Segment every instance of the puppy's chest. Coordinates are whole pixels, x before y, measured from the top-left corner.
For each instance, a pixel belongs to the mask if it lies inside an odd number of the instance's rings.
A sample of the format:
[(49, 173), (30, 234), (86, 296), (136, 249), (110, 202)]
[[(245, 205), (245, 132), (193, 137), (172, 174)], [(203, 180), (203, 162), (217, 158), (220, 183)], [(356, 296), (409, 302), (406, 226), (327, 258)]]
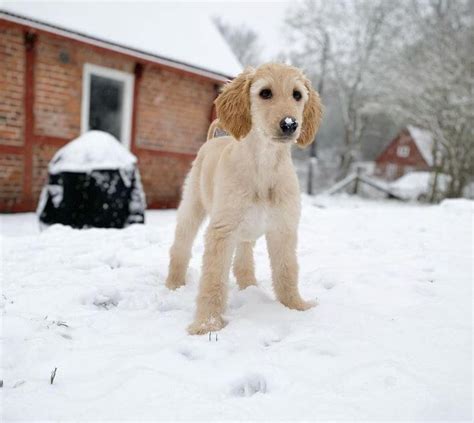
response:
[(238, 229), (238, 236), (239, 240), (244, 241), (254, 241), (256, 240), (265, 233), (268, 226), (269, 212), (268, 208), (263, 205), (251, 205), (245, 212), (241, 222)]

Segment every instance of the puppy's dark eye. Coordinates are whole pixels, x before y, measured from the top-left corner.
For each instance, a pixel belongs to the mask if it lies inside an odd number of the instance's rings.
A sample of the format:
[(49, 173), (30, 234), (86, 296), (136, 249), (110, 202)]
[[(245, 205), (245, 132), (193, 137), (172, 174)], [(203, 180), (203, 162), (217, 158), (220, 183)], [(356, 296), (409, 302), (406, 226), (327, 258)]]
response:
[(262, 89), (259, 94), (259, 96), (263, 99), (268, 99), (272, 98), (272, 91), (269, 89)]
[(293, 93), (293, 97), (296, 101), (300, 101), (302, 97), (302, 95), (300, 91), (296, 90), (294, 90)]

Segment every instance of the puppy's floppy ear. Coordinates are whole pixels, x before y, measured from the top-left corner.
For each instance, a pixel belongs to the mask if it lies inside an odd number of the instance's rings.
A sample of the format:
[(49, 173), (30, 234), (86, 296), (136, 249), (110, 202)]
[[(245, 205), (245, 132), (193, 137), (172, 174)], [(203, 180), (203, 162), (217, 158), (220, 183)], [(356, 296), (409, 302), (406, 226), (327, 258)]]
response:
[(239, 75), (233, 80), (225, 85), (221, 93), (215, 101), (217, 115), (220, 125), (234, 137), (238, 140), (246, 136), (251, 129), (250, 96), (250, 88), (251, 82), (254, 72), (253, 68), (248, 67)]
[(316, 134), (320, 126), (323, 112), (323, 107), (319, 95), (312, 87), (311, 82), (307, 79), (305, 79), (305, 85), (308, 91), (308, 98), (303, 113), (303, 122), (300, 134), (296, 144), (301, 148), (305, 148), (313, 142)]

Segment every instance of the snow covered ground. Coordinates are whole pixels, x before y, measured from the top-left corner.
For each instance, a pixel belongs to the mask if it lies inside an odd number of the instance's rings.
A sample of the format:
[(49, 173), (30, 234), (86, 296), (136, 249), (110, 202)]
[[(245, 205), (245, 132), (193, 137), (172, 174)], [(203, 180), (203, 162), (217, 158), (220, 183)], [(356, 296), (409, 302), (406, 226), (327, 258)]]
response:
[[(472, 201), (451, 201), (435, 206), (343, 199), (304, 199), (299, 248), (301, 291), (306, 299), (319, 299), (319, 306), (307, 312), (290, 311), (274, 300), (264, 241), (257, 242), (256, 256), (259, 287), (239, 292), (232, 277), (227, 317), (229, 324), (216, 336), (189, 337), (184, 330), (192, 318), (203, 249), (202, 233), (195, 247), (187, 285), (174, 293), (163, 287), (175, 222), (175, 211), (149, 211), (146, 226), (135, 225), (124, 230), (74, 230), (56, 225), (39, 234), (32, 214), (1, 216), (2, 278), (3, 293), (0, 305), (3, 319), (2, 411), (4, 420), (113, 420), (174, 419), (211, 420), (237, 419), (296, 420), (472, 420)], [(49, 378), (54, 367), (58, 369), (52, 386)]]

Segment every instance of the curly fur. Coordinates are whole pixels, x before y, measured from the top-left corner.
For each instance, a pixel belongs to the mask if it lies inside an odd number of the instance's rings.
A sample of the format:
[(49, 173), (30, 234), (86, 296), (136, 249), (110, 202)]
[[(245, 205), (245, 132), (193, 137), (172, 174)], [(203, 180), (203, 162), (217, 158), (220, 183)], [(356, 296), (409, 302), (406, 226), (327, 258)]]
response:
[(305, 148), (315, 141), (315, 136), (320, 127), (323, 111), (319, 94), (312, 88), (311, 82), (307, 79), (305, 79), (305, 85), (309, 93), (309, 97), (304, 109), (303, 116), (303, 123), (300, 136), (297, 141), (298, 147)]
[(226, 84), (215, 102), (217, 115), (221, 126), (227, 131), (237, 140), (239, 140), (247, 135), (251, 128), (250, 102), (249, 93), (253, 72), (253, 68), (248, 68), (232, 81)]

